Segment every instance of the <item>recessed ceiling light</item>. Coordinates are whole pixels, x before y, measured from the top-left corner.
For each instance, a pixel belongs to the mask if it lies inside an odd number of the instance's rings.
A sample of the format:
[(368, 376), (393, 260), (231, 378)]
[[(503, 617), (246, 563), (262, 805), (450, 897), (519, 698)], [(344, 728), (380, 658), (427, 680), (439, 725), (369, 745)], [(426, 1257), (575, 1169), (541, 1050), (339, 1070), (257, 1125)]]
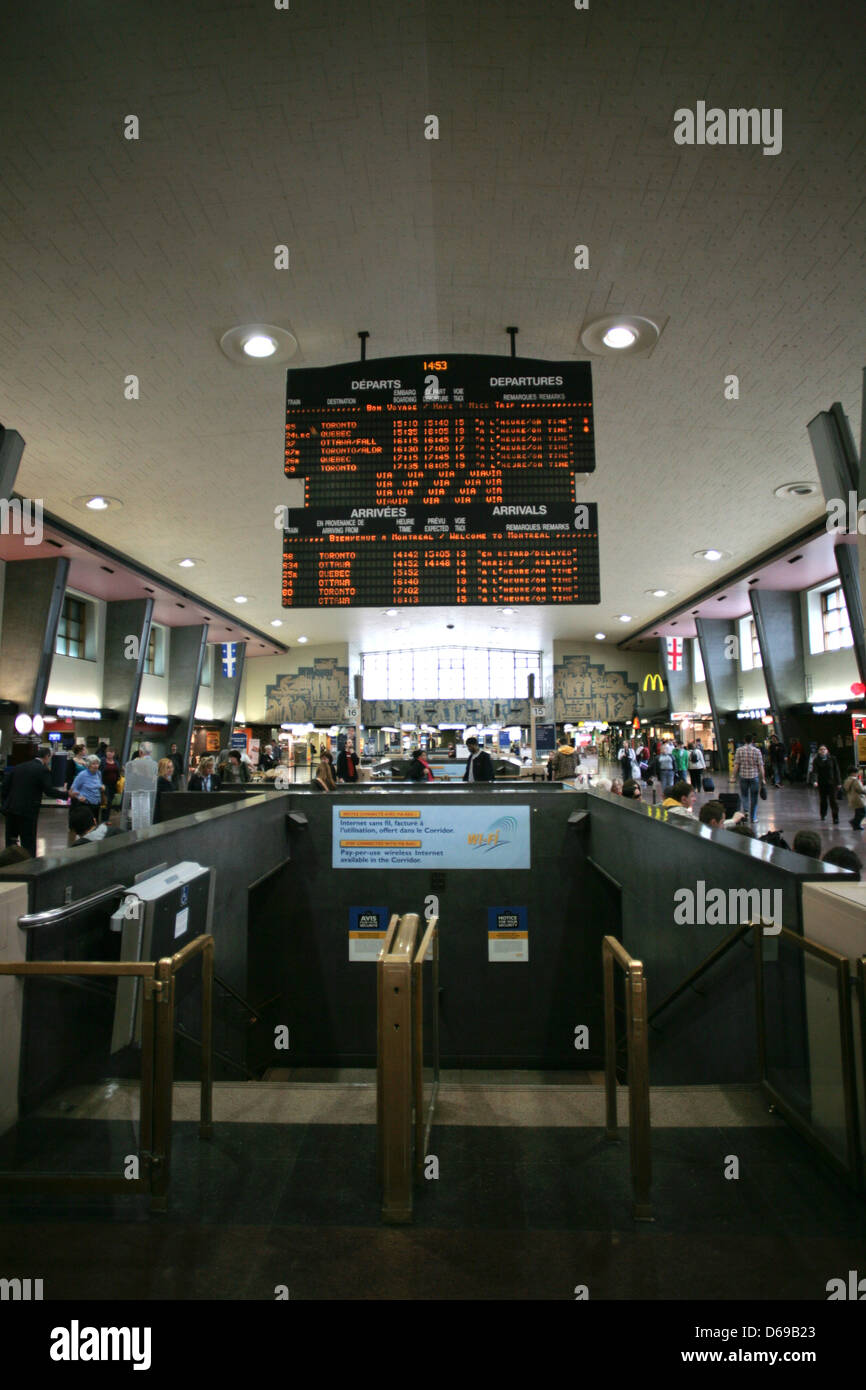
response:
[(805, 481), (799, 481), (782, 485), (774, 489), (774, 495), (780, 498), (799, 499), (814, 495), (817, 491), (817, 484)]
[(248, 602), (248, 596), (244, 595), (235, 595), (234, 601), (239, 604), (244, 604)]
[(670, 591), (663, 589), (649, 589), (644, 592), (650, 596), (658, 598), (668, 596)]
[(615, 326), (603, 334), (603, 342), (609, 347), (620, 350), (631, 346), (636, 340), (636, 335), (630, 328), (623, 326)]
[(298, 643), (303, 644), (307, 643), (309, 639), (307, 636), (299, 636), (297, 639)]
[(254, 358), (267, 358), (273, 356), (277, 350), (277, 343), (271, 335), (253, 334), (243, 342), (242, 351), (248, 356)]
[(74, 505), (96, 512), (102, 512), (107, 510), (120, 508), (123, 504), (117, 499), (104, 494), (87, 494), (74, 499)]
[(596, 632), (598, 633), (594, 634), (596, 640), (606, 640), (606, 634), (600, 632)]
[(730, 558), (730, 552), (720, 550), (713, 548), (693, 552), (695, 558), (701, 558), (711, 562), (716, 562), (725, 558)]
[(502, 608), (501, 612), (503, 616), (511, 616), (514, 612), (514, 608), (506, 607)]
[(618, 615), (618, 620), (625, 623), (630, 622), (633, 620), (631, 615), (621, 614), (623, 615)]
[(273, 325), (258, 323), (234, 326), (220, 337), (220, 348), (231, 361), (249, 365), (258, 360), (271, 363), (288, 361), (296, 352), (298, 347), (297, 340), (289, 331)]
[(608, 314), (585, 321), (580, 333), (580, 343), (590, 352), (602, 355), (631, 355), (650, 352), (656, 345), (667, 317), (660, 316), (657, 322), (648, 317), (629, 314)]
[(271, 620), (271, 625), (275, 627), (279, 627), (283, 625), (283, 620), (279, 619), (274, 619), (276, 620)]
[(392, 608), (387, 609), (389, 610), (384, 610), (384, 616), (392, 617), (397, 616), (399, 610)]
[(186, 568), (190, 568), (204, 563), (204, 561), (197, 557), (191, 557), (187, 556), (171, 562), (179, 567)]

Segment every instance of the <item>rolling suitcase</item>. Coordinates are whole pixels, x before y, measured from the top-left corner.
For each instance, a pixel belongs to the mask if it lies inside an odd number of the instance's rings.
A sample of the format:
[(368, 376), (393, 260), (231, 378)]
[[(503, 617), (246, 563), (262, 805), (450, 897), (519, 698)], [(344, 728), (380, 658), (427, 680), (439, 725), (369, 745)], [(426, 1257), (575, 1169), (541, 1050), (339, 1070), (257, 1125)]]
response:
[(722, 803), (725, 808), (726, 819), (731, 818), (735, 813), (741, 809), (741, 803), (739, 793), (720, 793), (717, 794), (716, 799)]

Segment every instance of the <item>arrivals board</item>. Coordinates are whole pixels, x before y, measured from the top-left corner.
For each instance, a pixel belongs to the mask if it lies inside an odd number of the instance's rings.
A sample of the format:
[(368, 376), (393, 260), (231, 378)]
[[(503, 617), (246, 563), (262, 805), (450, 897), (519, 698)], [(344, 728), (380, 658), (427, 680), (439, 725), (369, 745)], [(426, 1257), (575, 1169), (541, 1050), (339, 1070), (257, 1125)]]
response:
[(520, 358), (458, 355), (390, 358), (288, 372), (284, 471), (293, 484), (284, 514), (283, 605), (288, 607), (596, 603), (600, 600), (596, 507), (583, 500), (583, 476), (595, 468), (591, 372), (589, 363), (556, 363)]

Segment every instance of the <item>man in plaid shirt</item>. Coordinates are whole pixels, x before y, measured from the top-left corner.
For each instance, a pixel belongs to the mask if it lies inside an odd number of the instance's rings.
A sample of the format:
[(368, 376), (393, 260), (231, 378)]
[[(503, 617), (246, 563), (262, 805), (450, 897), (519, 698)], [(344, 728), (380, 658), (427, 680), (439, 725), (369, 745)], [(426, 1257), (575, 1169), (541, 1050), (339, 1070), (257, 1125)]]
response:
[(754, 824), (757, 819), (757, 807), (760, 786), (765, 780), (763, 756), (760, 750), (753, 745), (753, 734), (745, 734), (744, 743), (735, 753), (733, 770), (735, 776), (739, 778), (740, 793), (747, 814)]

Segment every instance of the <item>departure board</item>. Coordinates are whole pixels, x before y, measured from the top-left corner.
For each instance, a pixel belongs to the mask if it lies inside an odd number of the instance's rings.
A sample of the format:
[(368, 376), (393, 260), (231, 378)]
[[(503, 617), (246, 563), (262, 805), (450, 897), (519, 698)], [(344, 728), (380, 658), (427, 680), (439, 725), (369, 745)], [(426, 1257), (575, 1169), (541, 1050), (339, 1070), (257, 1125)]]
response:
[(575, 475), (591, 474), (595, 466), (591, 373), (589, 363), (556, 363), (524, 358), (460, 355), (445, 357), (413, 356), (288, 371), (284, 472), (294, 483), (291, 502), (284, 511), (283, 603), (285, 607), (599, 603), (597, 507), (578, 496)]

